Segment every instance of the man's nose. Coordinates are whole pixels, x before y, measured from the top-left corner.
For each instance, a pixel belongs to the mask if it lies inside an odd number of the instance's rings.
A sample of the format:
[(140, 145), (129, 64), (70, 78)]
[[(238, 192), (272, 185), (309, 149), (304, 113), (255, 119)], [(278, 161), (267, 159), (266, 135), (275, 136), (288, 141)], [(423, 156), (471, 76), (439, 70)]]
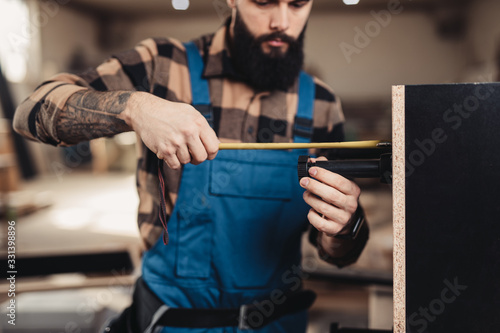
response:
[(288, 3), (286, 2), (280, 2), (279, 4), (273, 11), (271, 19), (271, 29), (273, 30), (282, 31), (286, 31), (289, 27), (289, 22)]

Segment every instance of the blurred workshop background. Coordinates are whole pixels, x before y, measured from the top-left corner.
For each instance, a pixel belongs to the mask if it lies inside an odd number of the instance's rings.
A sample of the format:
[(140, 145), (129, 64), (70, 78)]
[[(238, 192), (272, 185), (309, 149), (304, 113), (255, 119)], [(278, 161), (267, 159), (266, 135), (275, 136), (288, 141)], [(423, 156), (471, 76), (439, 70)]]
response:
[[(136, 208), (138, 201), (135, 189), (135, 134), (128, 133), (67, 148), (58, 148), (26, 141), (12, 132), (11, 121), (15, 107), (42, 81), (59, 72), (67, 71), (76, 73), (97, 65), (115, 52), (130, 48), (143, 39), (158, 36), (174, 37), (184, 41), (217, 29), (230, 13), (224, 0), (0, 0), (0, 63), (2, 72), (0, 86), (1, 109), (0, 114), (0, 248), (3, 273), (7, 258), (7, 221), (16, 221), (16, 297), (17, 311), (16, 332), (96, 332), (105, 320), (129, 305), (132, 282), (138, 277), (142, 250), (136, 226)], [(495, 0), (381, 0), (315, 0), (306, 35), (306, 70), (318, 76), (333, 88), (342, 101), (346, 119), (347, 139), (391, 139), (391, 85), (422, 84), (460, 82), (490, 82), (499, 80), (500, 52), (500, 2)], [(392, 188), (374, 180), (359, 181), (363, 191), (361, 199), (371, 230), (371, 238), (360, 260), (351, 267), (339, 269), (320, 262), (311, 246), (304, 241), (303, 267), (306, 273), (306, 286), (317, 291), (318, 299), (310, 311), (309, 332), (327, 332), (332, 322), (347, 327), (386, 329), (392, 328)], [(3, 278), (0, 287), (1, 318), (0, 331), (14, 332), (6, 319), (9, 283)]]

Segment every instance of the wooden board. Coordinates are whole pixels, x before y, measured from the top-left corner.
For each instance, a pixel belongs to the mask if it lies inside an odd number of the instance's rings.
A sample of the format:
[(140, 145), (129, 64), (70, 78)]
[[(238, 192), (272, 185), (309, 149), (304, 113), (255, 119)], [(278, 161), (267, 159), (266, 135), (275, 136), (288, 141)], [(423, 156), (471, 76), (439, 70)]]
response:
[(397, 86), (393, 88), (393, 181), (394, 215), (394, 332), (463, 332), (474, 333), (500, 332), (500, 84), (468, 84)]

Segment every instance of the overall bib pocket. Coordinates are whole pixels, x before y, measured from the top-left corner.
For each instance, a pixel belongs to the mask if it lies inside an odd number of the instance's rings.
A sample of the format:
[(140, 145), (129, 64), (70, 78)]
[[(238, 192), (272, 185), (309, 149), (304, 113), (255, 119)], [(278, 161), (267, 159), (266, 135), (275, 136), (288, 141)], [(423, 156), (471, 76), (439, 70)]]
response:
[(294, 210), (297, 195), (293, 185), (297, 182), (296, 157), (285, 152), (264, 152), (224, 151), (211, 162), (208, 190), (209, 196), (217, 203), (213, 210), (216, 227), (214, 235), (218, 240), (215, 246), (214, 259), (216, 269), (220, 274), (222, 285), (228, 288), (260, 289), (275, 285), (280, 275), (279, 264), (286, 260), (290, 249), (286, 245), (291, 239), (295, 239), (296, 233), (293, 221), (282, 219), (284, 210)]

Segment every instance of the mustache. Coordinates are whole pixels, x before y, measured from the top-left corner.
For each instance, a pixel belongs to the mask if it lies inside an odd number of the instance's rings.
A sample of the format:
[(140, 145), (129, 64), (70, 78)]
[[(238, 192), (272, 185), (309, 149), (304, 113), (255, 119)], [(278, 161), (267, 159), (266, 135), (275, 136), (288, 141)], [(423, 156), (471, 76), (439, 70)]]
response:
[(291, 44), (292, 44), (298, 41), (294, 38), (284, 33), (280, 32), (274, 32), (272, 33), (263, 35), (258, 37), (254, 39), (254, 44), (259, 44), (259, 45), (263, 42), (279, 39), (284, 42)]

